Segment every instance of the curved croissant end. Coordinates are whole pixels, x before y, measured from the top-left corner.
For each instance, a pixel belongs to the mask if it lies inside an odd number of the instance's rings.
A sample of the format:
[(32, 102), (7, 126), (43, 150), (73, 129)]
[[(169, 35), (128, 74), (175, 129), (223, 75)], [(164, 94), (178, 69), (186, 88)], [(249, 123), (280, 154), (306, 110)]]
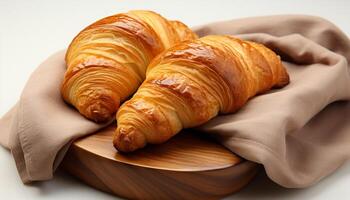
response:
[(157, 144), (167, 140), (184, 128), (194, 127), (202, 124), (221, 113), (232, 113), (242, 107), (249, 99), (257, 94), (262, 93), (274, 87), (282, 87), (289, 83), (289, 77), (278, 56), (263, 45), (234, 38), (230, 36), (213, 36), (204, 37), (197, 40), (185, 42), (175, 46), (166, 51), (152, 61), (148, 68), (146, 79), (131, 99), (123, 104), (117, 114), (118, 125), (114, 139), (114, 146), (120, 151), (130, 152), (143, 147), (148, 143)]
[(145, 77), (146, 69), (151, 59), (166, 49), (184, 40), (193, 39), (197, 37), (188, 27), (180, 22), (174, 21), (169, 21), (158, 14), (150, 11), (137, 10), (111, 16), (102, 19), (92, 24), (83, 30), (75, 37), (70, 45), (66, 54), (67, 69), (61, 90), (62, 95), (65, 101), (71, 104), (78, 109), (81, 114), (88, 118), (97, 122), (103, 122), (111, 119), (121, 103), (137, 89)]

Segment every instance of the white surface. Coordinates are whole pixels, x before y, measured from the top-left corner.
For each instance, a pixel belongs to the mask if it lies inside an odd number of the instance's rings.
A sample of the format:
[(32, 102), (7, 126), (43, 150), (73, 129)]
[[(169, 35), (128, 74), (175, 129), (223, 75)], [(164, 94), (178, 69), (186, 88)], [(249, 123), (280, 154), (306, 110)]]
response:
[[(350, 1), (313, 1), (309, 0), (305, 1), (248, 1), (218, 0), (204, 1), (186, 1), (182, 0), (166, 1), (127, 1), (103, 0), (90, 1), (86, 0), (64, 1), (36, 1), (0, 0), (0, 117), (4, 114), (17, 100), (26, 81), (36, 66), (52, 53), (66, 47), (74, 36), (85, 26), (102, 17), (132, 9), (148, 9), (156, 11), (171, 19), (178, 19), (192, 26), (214, 21), (252, 16), (278, 14), (300, 14), (317, 15), (325, 18), (336, 24), (346, 33), (350, 35), (349, 13)], [(100, 192), (81, 183), (63, 172), (58, 172), (53, 180), (28, 186), (23, 185), (18, 177), (12, 157), (6, 150), (0, 147), (0, 199), (116, 199), (110, 195)], [(288, 189), (282, 188), (272, 182), (262, 173), (249, 185), (241, 192), (227, 199), (254, 199), (258, 198), (269, 199), (273, 198), (280, 199), (348, 199), (350, 194), (350, 164), (348, 163), (333, 174), (316, 185), (306, 189)]]

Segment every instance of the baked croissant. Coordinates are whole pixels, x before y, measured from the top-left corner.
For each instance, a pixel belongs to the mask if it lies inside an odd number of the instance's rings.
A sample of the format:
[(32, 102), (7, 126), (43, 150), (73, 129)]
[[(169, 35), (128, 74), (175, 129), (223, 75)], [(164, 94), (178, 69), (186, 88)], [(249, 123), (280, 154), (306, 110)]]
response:
[(194, 39), (197, 37), (187, 26), (180, 22), (176, 21), (169, 21), (158, 14), (150, 11), (145, 11), (137, 10), (111, 16), (102, 19), (92, 24), (80, 32), (73, 40), (70, 45), (66, 54), (66, 58), (67, 69), (61, 90), (62, 95), (65, 101), (71, 104), (78, 109), (80, 113), (89, 119), (99, 122), (103, 122), (112, 118), (117, 110), (121, 102), (123, 101), (135, 91), (145, 78), (146, 69), (152, 58), (175, 44), (185, 40)]
[(289, 76), (282, 64), (279, 56), (269, 49), (261, 44), (242, 40), (229, 36), (212, 35), (195, 40), (182, 43), (171, 48), (163, 53), (152, 61), (147, 70), (146, 79), (131, 99), (123, 104), (117, 113), (117, 120), (118, 126), (115, 133), (113, 142), (116, 149), (123, 152), (129, 152), (143, 147), (148, 143), (156, 144), (164, 142), (184, 128), (194, 127), (203, 124), (219, 114), (232, 113), (238, 110), (252, 97), (257, 94), (262, 93), (274, 87), (283, 87), (289, 83)]

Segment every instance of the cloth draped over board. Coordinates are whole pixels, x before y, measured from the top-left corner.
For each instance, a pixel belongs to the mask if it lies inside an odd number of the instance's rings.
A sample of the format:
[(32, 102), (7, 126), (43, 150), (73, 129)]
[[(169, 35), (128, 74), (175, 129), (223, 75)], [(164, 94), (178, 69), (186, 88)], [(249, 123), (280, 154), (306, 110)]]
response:
[[(350, 40), (341, 30), (328, 21), (318, 17), (299, 15), (281, 15), (273, 16), (246, 18), (207, 24), (193, 28), (199, 36), (214, 34), (224, 34), (233, 35), (243, 39), (262, 43), (280, 55), (292, 81), (288, 86), (255, 97), (236, 113), (219, 116), (196, 129), (210, 136), (236, 154), (246, 159), (262, 164), (268, 176), (275, 182), (285, 187), (296, 188), (306, 187), (314, 184), (340, 167), (350, 156), (350, 76), (349, 72), (350, 50)], [(109, 124), (97, 124), (86, 119), (61, 99), (60, 88), (65, 70), (64, 51), (60, 51), (47, 59), (33, 72), (24, 89), (18, 102), (0, 120), (0, 144), (11, 151), (21, 178), (24, 183), (51, 179), (55, 170), (59, 165), (72, 142), (78, 138), (95, 132)]]

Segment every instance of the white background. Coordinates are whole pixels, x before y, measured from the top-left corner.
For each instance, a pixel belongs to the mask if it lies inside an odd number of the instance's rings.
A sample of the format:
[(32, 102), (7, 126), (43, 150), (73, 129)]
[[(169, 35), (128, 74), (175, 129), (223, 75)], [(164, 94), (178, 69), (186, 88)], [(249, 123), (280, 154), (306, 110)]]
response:
[[(67, 47), (72, 38), (83, 28), (97, 19), (120, 12), (124, 12), (131, 9), (147, 9), (156, 11), (170, 19), (178, 19), (190, 26), (198, 25), (219, 20), (262, 15), (281, 14), (304, 14), (321, 16), (331, 21), (341, 28), (346, 34), (350, 35), (350, 1), (331, 1), (327, 0), (317, 1), (306, 0), (290, 1), (258, 1), (210, 0), (192, 1), (188, 0), (160, 1), (135, 1), (97, 0), (93, 1), (85, 0), (59, 1), (17, 0), (0, 0), (0, 117), (17, 101), (26, 81), (35, 67), (48, 56), (56, 51)], [(0, 147), (0, 199), (115, 199), (115, 197), (98, 191), (87, 186), (61, 171), (58, 172), (53, 180), (28, 186), (22, 184), (17, 174), (14, 162), (9, 152)], [(316, 185), (306, 189), (285, 189), (273, 183), (262, 173), (242, 191), (227, 198), (230, 199), (325, 199), (349, 199), (350, 193), (350, 162), (336, 172)]]

